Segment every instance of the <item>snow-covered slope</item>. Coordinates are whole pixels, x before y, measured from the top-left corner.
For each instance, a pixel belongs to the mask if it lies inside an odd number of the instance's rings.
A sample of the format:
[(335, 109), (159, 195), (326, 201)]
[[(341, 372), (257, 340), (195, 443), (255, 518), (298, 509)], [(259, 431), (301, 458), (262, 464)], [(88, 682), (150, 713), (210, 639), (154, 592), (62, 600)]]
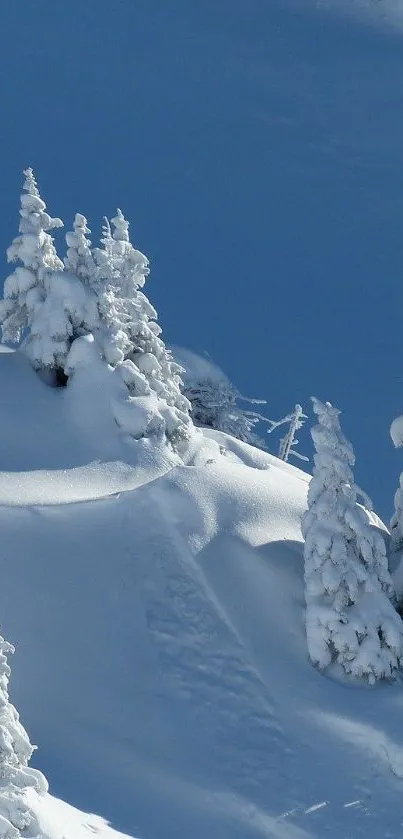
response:
[(216, 431), (197, 435), (187, 465), (153, 460), (149, 451), (119, 438), (117, 428), (87, 427), (77, 421), (77, 416), (88, 415), (85, 404), (72, 415), (69, 392), (47, 389), (17, 353), (0, 353), (1, 431), (0, 490), (0, 611), (2, 632), (16, 645), (10, 693), (33, 740), (40, 746), (33, 763), (46, 773), (53, 795), (41, 800), (39, 818), (46, 836), (75, 838), (94, 833), (106, 838), (111, 826), (139, 839), (253, 839), (260, 837), (315, 839), (367, 836), (371, 839), (400, 836), (403, 783), (402, 687), (355, 688), (334, 682), (313, 670), (307, 660), (303, 621), (303, 571), (300, 521), (306, 502), (308, 475), (293, 467)]

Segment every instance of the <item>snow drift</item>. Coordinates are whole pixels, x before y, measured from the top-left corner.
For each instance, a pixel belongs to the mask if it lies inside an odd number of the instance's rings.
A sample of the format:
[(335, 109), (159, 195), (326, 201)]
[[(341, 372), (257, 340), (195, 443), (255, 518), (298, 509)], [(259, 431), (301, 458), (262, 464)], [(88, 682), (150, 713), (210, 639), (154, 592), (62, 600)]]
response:
[(0, 602), (2, 631), (17, 648), (12, 665), (11, 698), (38, 749), (33, 764), (48, 777), (51, 793), (34, 804), (44, 835), (56, 839), (118, 830), (140, 839), (253, 839), (263, 837), (298, 839), (365, 835), (373, 839), (400, 834), (403, 781), (402, 690), (401, 685), (358, 688), (323, 677), (309, 665), (304, 634), (303, 569), (300, 521), (305, 508), (309, 477), (291, 465), (216, 431), (195, 434), (186, 465), (152, 458), (144, 441), (126, 441), (117, 428), (98, 426), (96, 407), (92, 426), (79, 419), (90, 415), (84, 392), (76, 414), (71, 414), (68, 391), (47, 389), (18, 353), (1, 353), (0, 365), (2, 453), (0, 466), (1, 586)]

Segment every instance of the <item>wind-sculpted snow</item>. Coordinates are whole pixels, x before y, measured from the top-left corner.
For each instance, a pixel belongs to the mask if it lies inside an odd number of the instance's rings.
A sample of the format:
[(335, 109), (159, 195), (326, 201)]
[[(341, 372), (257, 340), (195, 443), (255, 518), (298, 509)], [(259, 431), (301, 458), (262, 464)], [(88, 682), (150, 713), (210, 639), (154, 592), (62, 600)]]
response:
[(92, 463), (82, 467), (60, 470), (40, 470), (28, 472), (0, 472), (0, 505), (26, 507), (40, 505), (59, 505), (96, 500), (125, 491), (133, 489), (157, 477), (159, 473), (157, 469), (155, 473), (117, 462), (105, 463)]
[(0, 429), (7, 444), (2, 450), (0, 480), (0, 614), (2, 630), (15, 646), (10, 696), (38, 750), (33, 761), (49, 780), (51, 792), (69, 805), (45, 795), (33, 808), (46, 839), (87, 839), (90, 833), (113, 839), (112, 827), (140, 839), (309, 839), (386, 836), (395, 839), (401, 828), (401, 686), (353, 687), (318, 674), (308, 663), (305, 633), (301, 522), (310, 476), (268, 454), (216, 431), (200, 432), (192, 437), (186, 466), (157, 453), (154, 448), (122, 441), (117, 424), (103, 418), (102, 388), (65, 393), (51, 390), (38, 380), (18, 353), (0, 353), (2, 396)]
[(35, 811), (42, 839), (94, 839), (94, 835), (100, 839), (130, 839), (125, 835), (115, 830), (102, 818), (93, 814), (83, 812), (61, 800), (50, 795), (37, 799), (29, 792), (28, 803)]
[[(48, 776), (53, 793), (86, 811), (93, 811), (132, 836), (160, 839), (259, 839), (336, 839), (349, 835), (378, 839), (387, 820), (392, 838), (400, 829), (401, 783), (379, 748), (363, 752), (361, 731), (376, 730), (379, 744), (399, 745), (401, 688), (352, 689), (318, 674), (308, 663), (303, 618), (303, 568), (300, 520), (306, 505), (307, 475), (220, 433), (194, 443), (193, 464), (176, 468), (159, 477), (143, 474), (143, 484), (132, 490), (133, 470), (123, 464), (100, 464), (70, 471), (65, 486), (59, 473), (56, 484), (60, 505), (0, 508), (2, 547), (0, 558), (2, 623), (18, 649), (14, 660), (12, 697), (39, 746), (36, 763)], [(357, 738), (332, 723), (335, 719), (356, 720)], [(88, 504), (89, 496), (108, 488), (114, 495)], [(52, 826), (57, 812), (44, 802), (42, 811)], [(87, 481), (86, 503), (66, 504), (65, 499), (84, 494)]]

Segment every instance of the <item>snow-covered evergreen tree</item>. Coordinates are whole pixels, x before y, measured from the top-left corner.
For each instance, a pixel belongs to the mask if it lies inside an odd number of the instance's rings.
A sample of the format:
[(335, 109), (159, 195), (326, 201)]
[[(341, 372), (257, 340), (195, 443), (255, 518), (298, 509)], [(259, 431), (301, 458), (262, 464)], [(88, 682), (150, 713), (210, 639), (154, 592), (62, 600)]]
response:
[(291, 455), (304, 461), (308, 461), (308, 458), (296, 451), (295, 447), (299, 442), (296, 438), (296, 433), (304, 424), (307, 418), (302, 409), (301, 405), (296, 404), (293, 412), (292, 412), (278, 421), (269, 420), (270, 424), (268, 431), (270, 433), (281, 425), (288, 424), (288, 430), (284, 436), (280, 441), (279, 452), (278, 457), (287, 463)]
[[(84, 287), (79, 270), (76, 276), (64, 270), (64, 265), (57, 255), (53, 239), (48, 231), (63, 225), (60, 219), (52, 219), (46, 211), (46, 206), (40, 194), (31, 168), (25, 171), (25, 180), (21, 200), (19, 236), (14, 240), (7, 253), (8, 260), (22, 262), (5, 281), (4, 298), (0, 303), (0, 318), (4, 339), (18, 343), (25, 333), (22, 348), (31, 361), (36, 370), (48, 370), (57, 381), (64, 381), (64, 367), (71, 344), (75, 337), (86, 333), (93, 328), (97, 310), (94, 296)], [(70, 249), (70, 261), (74, 258)], [(82, 262), (76, 266), (80, 270)]]
[(240, 403), (245, 402), (251, 404), (265, 404), (263, 400), (256, 400), (243, 397), (231, 382), (204, 379), (185, 386), (184, 393), (192, 406), (192, 416), (196, 426), (207, 427), (226, 433), (242, 441), (254, 446), (265, 448), (265, 442), (254, 430), (256, 425), (262, 421), (267, 421), (263, 415), (255, 411), (242, 408)]
[(29, 768), (28, 764), (33, 751), (28, 735), (19, 720), (18, 713), (9, 700), (8, 687), (10, 672), (7, 657), (15, 649), (0, 636), (0, 774), (1, 778), (0, 791), (0, 835), (6, 839), (18, 839), (21, 835), (40, 836), (40, 829), (35, 815), (27, 801), (26, 792), (31, 787), (40, 795), (44, 795), (48, 788), (45, 778), (39, 771)]
[[(403, 547), (403, 471), (400, 476), (399, 484), (394, 497), (394, 513), (390, 521), (391, 543), (392, 551), (396, 553), (402, 551)], [(390, 432), (393, 443), (396, 448), (401, 448), (403, 445), (403, 416), (401, 415), (394, 419), (391, 425)]]
[(377, 530), (371, 527), (363, 509), (357, 505), (357, 489), (354, 484), (352, 469), (355, 460), (352, 447), (341, 431), (337, 408), (313, 398), (313, 406), (319, 422), (311, 431), (315, 447), (314, 470), (308, 493), (308, 509), (303, 518), (302, 527), (305, 543), (306, 625), (309, 654), (313, 663), (322, 669), (333, 662), (339, 664), (346, 674), (373, 682), (377, 679), (394, 677), (401, 665), (403, 658), (403, 624), (393, 605), (394, 592), (388, 567), (384, 540)]
[(160, 336), (161, 330), (157, 322), (157, 313), (142, 290), (149, 272), (148, 259), (130, 243), (129, 224), (119, 209), (112, 220), (113, 234), (107, 221), (103, 230), (102, 247), (94, 251), (97, 272), (93, 283), (98, 299), (100, 322), (97, 338), (106, 361), (120, 372), (132, 398), (137, 400), (152, 396), (148, 401), (150, 408), (153, 401), (154, 409), (149, 411), (149, 421), (143, 435), (164, 433), (174, 448), (178, 450), (185, 446), (191, 430), (188, 399), (181, 393), (180, 366), (176, 364)]
[(94, 249), (93, 254), (96, 265), (95, 275), (92, 279), (91, 284), (97, 296), (100, 325), (97, 335), (97, 340), (103, 356), (108, 363), (114, 367), (128, 356), (132, 348), (129, 336), (130, 320), (129, 309), (135, 302), (137, 294), (137, 286), (132, 286), (127, 300), (123, 294), (124, 249), (119, 246), (113, 238), (109, 220), (105, 217), (102, 231), (101, 243), (102, 247)]
[(180, 347), (174, 347), (174, 355), (183, 369), (183, 392), (191, 404), (192, 416), (195, 425), (212, 429), (226, 433), (242, 441), (261, 448), (265, 448), (265, 444), (255, 431), (255, 427), (260, 421), (267, 422), (267, 419), (255, 410), (250, 410), (243, 407), (242, 403), (256, 406), (266, 404), (264, 400), (250, 399), (243, 397), (220, 368), (207, 356), (200, 356), (195, 353)]
[(92, 255), (91, 246), (91, 242), (88, 237), (91, 232), (87, 225), (87, 219), (81, 214), (77, 213), (75, 216), (73, 231), (66, 232), (67, 254), (64, 260), (66, 270), (70, 272), (87, 284), (92, 285), (96, 272), (96, 266)]
[(17, 262), (21, 263), (4, 282), (4, 298), (0, 303), (0, 319), (4, 340), (18, 343), (25, 329), (30, 329), (44, 301), (52, 275), (63, 269), (63, 264), (57, 255), (53, 240), (48, 231), (63, 226), (59, 218), (51, 218), (46, 211), (46, 206), (39, 193), (33, 172), (30, 167), (24, 173), (25, 178), (21, 200), (19, 234), (13, 241), (7, 252), (8, 262)]
[(403, 550), (403, 471), (400, 476), (399, 484), (394, 497), (394, 512), (390, 522), (391, 546), (392, 553), (397, 553)]

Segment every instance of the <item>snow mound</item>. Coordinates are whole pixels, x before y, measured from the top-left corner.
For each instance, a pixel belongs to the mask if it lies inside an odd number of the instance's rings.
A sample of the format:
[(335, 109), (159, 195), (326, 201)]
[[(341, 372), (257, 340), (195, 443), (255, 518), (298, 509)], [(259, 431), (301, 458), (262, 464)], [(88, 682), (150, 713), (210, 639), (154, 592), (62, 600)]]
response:
[(40, 470), (28, 472), (0, 472), (0, 506), (14, 506), (59, 505), (100, 499), (135, 488), (158, 476), (158, 472), (154, 475), (121, 462), (102, 463), (98, 462), (67, 470)]
[(93, 839), (94, 835), (100, 839), (128, 839), (125, 835), (115, 830), (102, 818), (93, 814), (87, 814), (50, 795), (40, 798), (32, 795), (31, 805), (35, 812), (43, 839)]
[[(110, 426), (86, 427), (84, 405), (76, 416), (66, 394), (44, 387), (16, 353), (0, 353), (1, 433), (8, 433), (0, 478), (1, 578), (0, 611), (3, 631), (15, 645), (10, 696), (33, 740), (40, 745), (32, 763), (48, 777), (51, 793), (33, 804), (46, 839), (86, 839), (89, 833), (112, 839), (113, 829), (134, 837), (157, 839), (315, 839), (365, 835), (371, 839), (401, 831), (401, 724), (402, 686), (354, 688), (319, 675), (308, 663), (305, 638), (301, 523), (310, 477), (298, 469), (220, 432), (201, 432), (192, 437), (187, 464), (156, 462), (146, 449), (127, 445)], [(115, 455), (96, 460), (93, 452), (103, 447)]]

